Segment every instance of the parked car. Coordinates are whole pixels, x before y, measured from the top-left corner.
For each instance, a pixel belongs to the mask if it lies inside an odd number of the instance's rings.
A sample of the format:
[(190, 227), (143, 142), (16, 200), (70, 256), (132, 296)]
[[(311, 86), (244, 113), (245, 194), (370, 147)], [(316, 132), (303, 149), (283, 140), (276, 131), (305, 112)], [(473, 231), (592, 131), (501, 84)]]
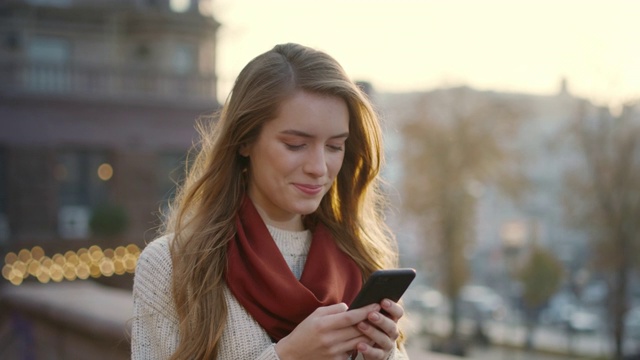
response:
[(625, 331), (628, 337), (632, 339), (640, 339), (640, 305), (636, 305), (629, 310), (626, 315), (625, 320)]
[(502, 319), (505, 315), (507, 311), (507, 305), (503, 298), (491, 288), (479, 285), (466, 285), (461, 290), (459, 299), (463, 316), (478, 320), (486, 320), (490, 319), (497, 320)]
[(577, 306), (577, 300), (575, 296), (568, 291), (561, 291), (552, 297), (549, 302), (548, 306), (544, 309), (540, 315), (540, 323), (554, 326), (565, 327), (569, 322), (572, 314), (575, 310)]
[(595, 332), (603, 328), (603, 322), (600, 315), (593, 310), (584, 308), (576, 307), (570, 313), (567, 326), (568, 325), (569, 329), (576, 332), (591, 333)]
[(444, 297), (438, 290), (425, 286), (418, 286), (409, 290), (408, 290), (405, 296), (405, 305), (408, 309), (412, 309), (422, 313), (431, 313), (435, 312), (443, 306), (444, 302)]

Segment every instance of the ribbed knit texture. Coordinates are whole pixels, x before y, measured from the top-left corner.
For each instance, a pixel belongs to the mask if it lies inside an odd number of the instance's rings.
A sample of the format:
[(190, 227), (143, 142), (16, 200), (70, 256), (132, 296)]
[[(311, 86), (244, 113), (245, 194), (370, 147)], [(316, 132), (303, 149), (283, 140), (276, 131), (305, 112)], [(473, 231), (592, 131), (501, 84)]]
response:
[[(136, 270), (133, 291), (134, 310), (132, 328), (132, 359), (151, 359), (155, 360), (166, 359), (178, 348), (178, 320), (171, 294), (171, 278), (172, 266), (169, 248), (170, 237), (164, 236), (153, 241), (144, 250), (140, 256)], [(271, 340), (267, 334), (236, 300), (226, 287), (224, 293), (228, 308), (228, 320), (221, 341), (218, 359), (223, 360), (239, 359), (278, 360)], [(295, 277), (299, 279), (302, 274), (312, 238), (311, 231), (296, 232), (286, 231), (269, 226), (268, 229)], [(400, 351), (394, 351), (390, 359), (407, 359)]]
[(296, 232), (290, 231), (286, 231), (267, 225), (267, 228), (281, 252), (285, 260), (291, 269), (292, 272), (297, 279), (301, 278), (304, 267), (311, 244), (312, 235), (310, 231), (302, 231)]

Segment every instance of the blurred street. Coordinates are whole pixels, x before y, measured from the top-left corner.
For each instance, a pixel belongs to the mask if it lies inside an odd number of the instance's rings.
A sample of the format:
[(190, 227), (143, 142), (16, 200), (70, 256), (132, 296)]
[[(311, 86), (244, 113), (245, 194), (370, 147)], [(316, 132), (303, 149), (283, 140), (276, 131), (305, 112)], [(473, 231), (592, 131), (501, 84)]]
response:
[[(527, 353), (529, 352), (501, 347), (489, 347), (487, 348), (474, 348), (469, 355), (464, 359), (483, 360), (562, 360), (575, 359), (578, 357), (550, 355), (536, 352)], [(407, 344), (407, 352), (411, 360), (452, 360), (461, 358), (452, 356), (429, 352), (425, 345), (414, 341)]]
[[(552, 360), (575, 359), (606, 359), (612, 352), (612, 343), (603, 331), (599, 330), (593, 333), (578, 333), (570, 334), (565, 330), (550, 326), (540, 326), (536, 329), (533, 342), (534, 350), (530, 351), (522, 350), (526, 337), (526, 330), (521, 324), (495, 321), (485, 322), (485, 331), (489, 338), (489, 345), (481, 345), (468, 340), (470, 344), (466, 358), (481, 360), (488, 359), (529, 359)], [(424, 328), (413, 328), (407, 344), (407, 349), (412, 359), (440, 359), (430, 351), (429, 337), (434, 336), (445, 336), (449, 331), (450, 327), (448, 319), (445, 315), (433, 315), (428, 318), (419, 319), (409, 312), (409, 317), (416, 321), (415, 326), (429, 325)], [(466, 339), (471, 339), (475, 330), (474, 323), (464, 318), (461, 322), (461, 330)], [(626, 354), (637, 354), (640, 347), (640, 341), (629, 338), (625, 344)]]

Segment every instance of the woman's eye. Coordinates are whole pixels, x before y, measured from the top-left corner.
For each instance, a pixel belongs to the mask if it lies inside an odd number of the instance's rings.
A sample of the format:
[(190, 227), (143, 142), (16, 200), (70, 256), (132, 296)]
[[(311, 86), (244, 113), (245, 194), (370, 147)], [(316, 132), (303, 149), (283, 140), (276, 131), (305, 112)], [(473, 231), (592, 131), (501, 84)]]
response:
[(328, 148), (333, 151), (340, 152), (338, 151), (343, 151), (343, 145), (329, 145), (331, 144), (327, 145)]
[(293, 151), (300, 150), (304, 147), (304, 144), (296, 145), (298, 144), (291, 144), (285, 143), (286, 148)]

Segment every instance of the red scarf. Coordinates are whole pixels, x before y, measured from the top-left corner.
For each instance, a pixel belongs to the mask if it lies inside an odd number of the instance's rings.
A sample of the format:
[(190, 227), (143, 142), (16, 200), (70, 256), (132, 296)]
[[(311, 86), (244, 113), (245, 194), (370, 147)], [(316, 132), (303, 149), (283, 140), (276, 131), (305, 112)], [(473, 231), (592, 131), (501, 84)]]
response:
[(236, 219), (237, 235), (228, 245), (228, 265), (226, 273), (226, 284), (237, 300), (271, 337), (277, 341), (289, 334), (298, 324), (319, 307), (343, 302), (350, 304), (362, 286), (362, 274), (355, 262), (338, 247), (328, 229), (319, 222), (315, 228), (310, 248), (302, 275), (299, 282), (290, 269), (251, 200), (246, 196)]

